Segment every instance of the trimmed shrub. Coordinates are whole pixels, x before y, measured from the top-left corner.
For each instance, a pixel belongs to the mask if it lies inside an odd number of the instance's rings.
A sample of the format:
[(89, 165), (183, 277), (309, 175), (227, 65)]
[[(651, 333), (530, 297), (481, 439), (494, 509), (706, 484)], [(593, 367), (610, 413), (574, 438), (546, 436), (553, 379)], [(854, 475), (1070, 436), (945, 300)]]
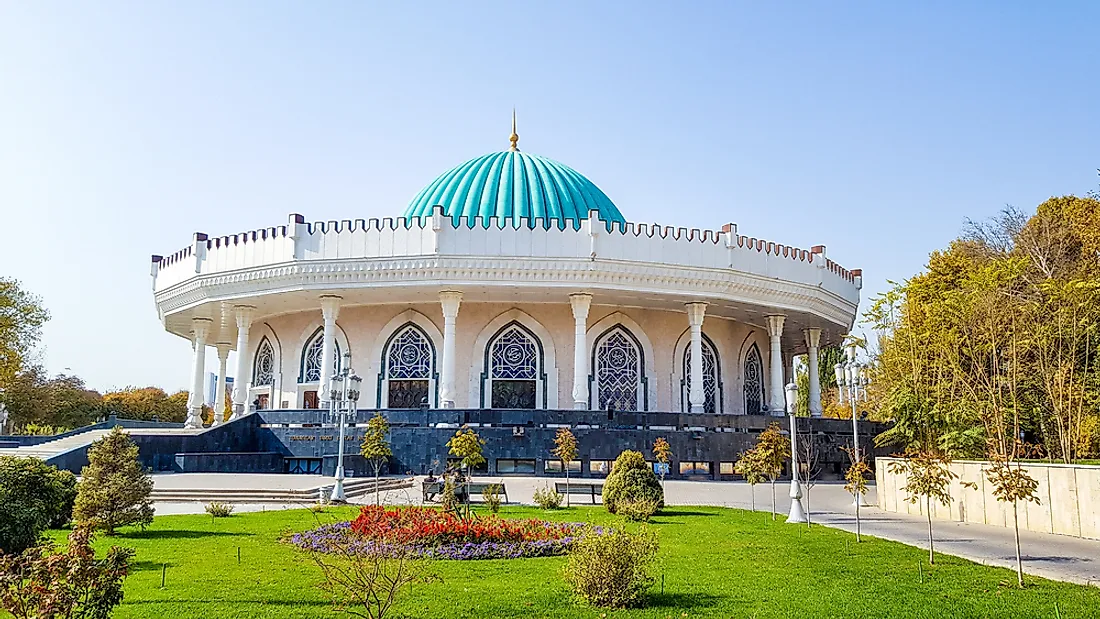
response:
[(616, 460), (604, 486), (602, 496), (605, 507), (611, 513), (617, 513), (620, 504), (631, 502), (653, 502), (659, 509), (663, 507), (663, 490), (658, 479), (646, 462), (643, 455), (639, 452), (626, 450)]
[(214, 501), (205, 506), (205, 511), (213, 517), (216, 518), (221, 518), (228, 517), (234, 512), (234, 506), (231, 504)]
[(47, 528), (58, 528), (67, 524), (71, 519), (77, 484), (75, 475), (68, 471), (62, 471), (36, 458), (25, 458), (0, 456), (0, 552), (17, 553), (34, 545), (40, 533)]
[(636, 532), (621, 530), (605, 530), (602, 535), (590, 534), (583, 535), (570, 553), (568, 562), (565, 568), (565, 579), (577, 597), (594, 606), (610, 608), (627, 608), (644, 606), (646, 592), (653, 584), (655, 580), (650, 573), (651, 566), (655, 560), (659, 547), (656, 534), (644, 526)]
[(536, 490), (533, 497), (534, 501), (541, 509), (548, 510), (558, 509), (563, 501), (564, 495), (558, 493), (547, 485)]
[(648, 522), (653, 515), (658, 511), (658, 506), (656, 501), (652, 500), (630, 500), (621, 502), (617, 506), (618, 514), (624, 517), (628, 520), (636, 522)]

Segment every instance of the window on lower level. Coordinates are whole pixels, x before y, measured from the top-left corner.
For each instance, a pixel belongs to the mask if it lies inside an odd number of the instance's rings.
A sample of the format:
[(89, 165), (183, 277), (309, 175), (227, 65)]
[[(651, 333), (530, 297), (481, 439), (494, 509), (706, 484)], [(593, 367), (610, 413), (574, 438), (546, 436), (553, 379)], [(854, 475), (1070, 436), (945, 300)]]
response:
[(681, 475), (689, 476), (706, 475), (710, 475), (711, 471), (711, 462), (705, 462), (681, 461), (679, 464), (679, 471)]
[(496, 459), (496, 472), (499, 474), (534, 474), (536, 471), (536, 459)]
[(720, 475), (735, 475), (735, 462), (720, 462), (719, 471)]
[(611, 462), (607, 460), (589, 460), (589, 472), (595, 475), (606, 476), (609, 472), (611, 468)]
[[(460, 458), (449, 457), (447, 460), (447, 467), (456, 470), (461, 470), (462, 463)], [(487, 466), (487, 462), (483, 462), (472, 469), (474, 474), (483, 473), (487, 473), (488, 469)]]
[[(544, 461), (544, 473), (556, 473), (560, 474), (564, 472), (561, 460), (554, 459)], [(579, 460), (574, 460), (569, 463), (569, 470), (570, 474), (580, 474), (582, 471), (582, 462)]]

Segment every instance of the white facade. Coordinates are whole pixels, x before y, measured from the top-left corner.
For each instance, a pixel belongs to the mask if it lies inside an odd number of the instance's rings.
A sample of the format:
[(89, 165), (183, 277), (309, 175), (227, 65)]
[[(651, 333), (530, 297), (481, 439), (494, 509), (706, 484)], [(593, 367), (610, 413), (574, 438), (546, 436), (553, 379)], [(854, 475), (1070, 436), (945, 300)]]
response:
[[(324, 399), (319, 380), (341, 362), (334, 355), (350, 352), (353, 366), (365, 380), (360, 408), (386, 407), (398, 381), (426, 381), (429, 407), (490, 408), (495, 387), (500, 404), (513, 386), (540, 409), (603, 408), (742, 414), (756, 406), (745, 385), (759, 385), (761, 399), (781, 411), (782, 381), (791, 356), (808, 352), (810, 346), (839, 343), (855, 319), (862, 272), (845, 270), (827, 258), (823, 245), (807, 251), (740, 235), (732, 223), (717, 231), (616, 223), (611, 230), (592, 213), (578, 230), (499, 222), (486, 228), (455, 224), (438, 207), (430, 218), (343, 221), (307, 224), (301, 215), (291, 215), (288, 225), (223, 237), (195, 234), (191, 245), (165, 258), (152, 257), (155, 301), (166, 329), (199, 345), (244, 351), (235, 372), (249, 389), (233, 392), (238, 413), (262, 395), (268, 408), (301, 408)], [(394, 357), (392, 373), (386, 357), (395, 338), (400, 338), (407, 364)], [(328, 353), (332, 366), (305, 363)]]

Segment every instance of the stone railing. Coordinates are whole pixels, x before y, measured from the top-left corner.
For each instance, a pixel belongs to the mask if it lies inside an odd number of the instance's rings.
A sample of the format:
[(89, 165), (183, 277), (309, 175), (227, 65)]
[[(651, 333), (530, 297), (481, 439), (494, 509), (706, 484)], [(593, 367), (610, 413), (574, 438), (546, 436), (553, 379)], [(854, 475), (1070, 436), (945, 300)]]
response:
[(728, 224), (720, 231), (692, 229), (634, 223), (612, 224), (599, 220), (595, 211), (576, 228), (543, 227), (543, 220), (492, 220), (487, 228), (464, 219), (456, 223), (438, 207), (430, 218), (355, 220), (307, 223), (301, 215), (292, 214), (287, 225), (222, 237), (194, 234), (191, 245), (166, 257), (153, 256), (154, 291), (164, 290), (196, 276), (302, 261), (423, 257), (541, 258), (644, 263), (712, 270), (732, 270), (767, 278), (801, 283), (821, 288), (855, 304), (863, 281), (861, 270), (848, 271), (826, 257), (824, 245), (804, 250), (737, 234), (735, 224)]
[[(1018, 510), (1020, 529), (1096, 539), (1100, 539), (1100, 466), (1027, 463), (1024, 468), (1030, 476), (1038, 481), (1038, 503), (1021, 503)], [(938, 519), (1012, 527), (1012, 505), (997, 500), (983, 472), (988, 463), (979, 461), (955, 461), (950, 465), (951, 471), (960, 476), (951, 485), (950, 491), (953, 501), (947, 506), (932, 501), (932, 517)], [(909, 503), (902, 488), (906, 483), (906, 476), (890, 472), (889, 463), (899, 461), (894, 458), (877, 458), (876, 463), (876, 489), (880, 508), (886, 511), (925, 515), (924, 499), (915, 504)], [(976, 488), (966, 487), (964, 483), (975, 484)]]

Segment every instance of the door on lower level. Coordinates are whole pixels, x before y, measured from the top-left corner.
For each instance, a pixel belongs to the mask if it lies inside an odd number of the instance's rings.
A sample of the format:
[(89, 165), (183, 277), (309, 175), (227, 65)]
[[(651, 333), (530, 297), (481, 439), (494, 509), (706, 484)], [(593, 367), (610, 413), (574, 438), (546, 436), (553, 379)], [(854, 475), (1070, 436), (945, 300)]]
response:
[(318, 392), (314, 390), (303, 392), (303, 408), (308, 409), (315, 409), (319, 408), (319, 401)]
[(285, 472), (289, 474), (304, 474), (317, 475), (321, 474), (322, 462), (321, 458), (288, 458), (284, 460), (285, 466)]
[(428, 389), (429, 385), (427, 380), (405, 380), (389, 379), (388, 384), (388, 393), (387, 408), (404, 408), (409, 409), (418, 408), (423, 404), (428, 404)]

